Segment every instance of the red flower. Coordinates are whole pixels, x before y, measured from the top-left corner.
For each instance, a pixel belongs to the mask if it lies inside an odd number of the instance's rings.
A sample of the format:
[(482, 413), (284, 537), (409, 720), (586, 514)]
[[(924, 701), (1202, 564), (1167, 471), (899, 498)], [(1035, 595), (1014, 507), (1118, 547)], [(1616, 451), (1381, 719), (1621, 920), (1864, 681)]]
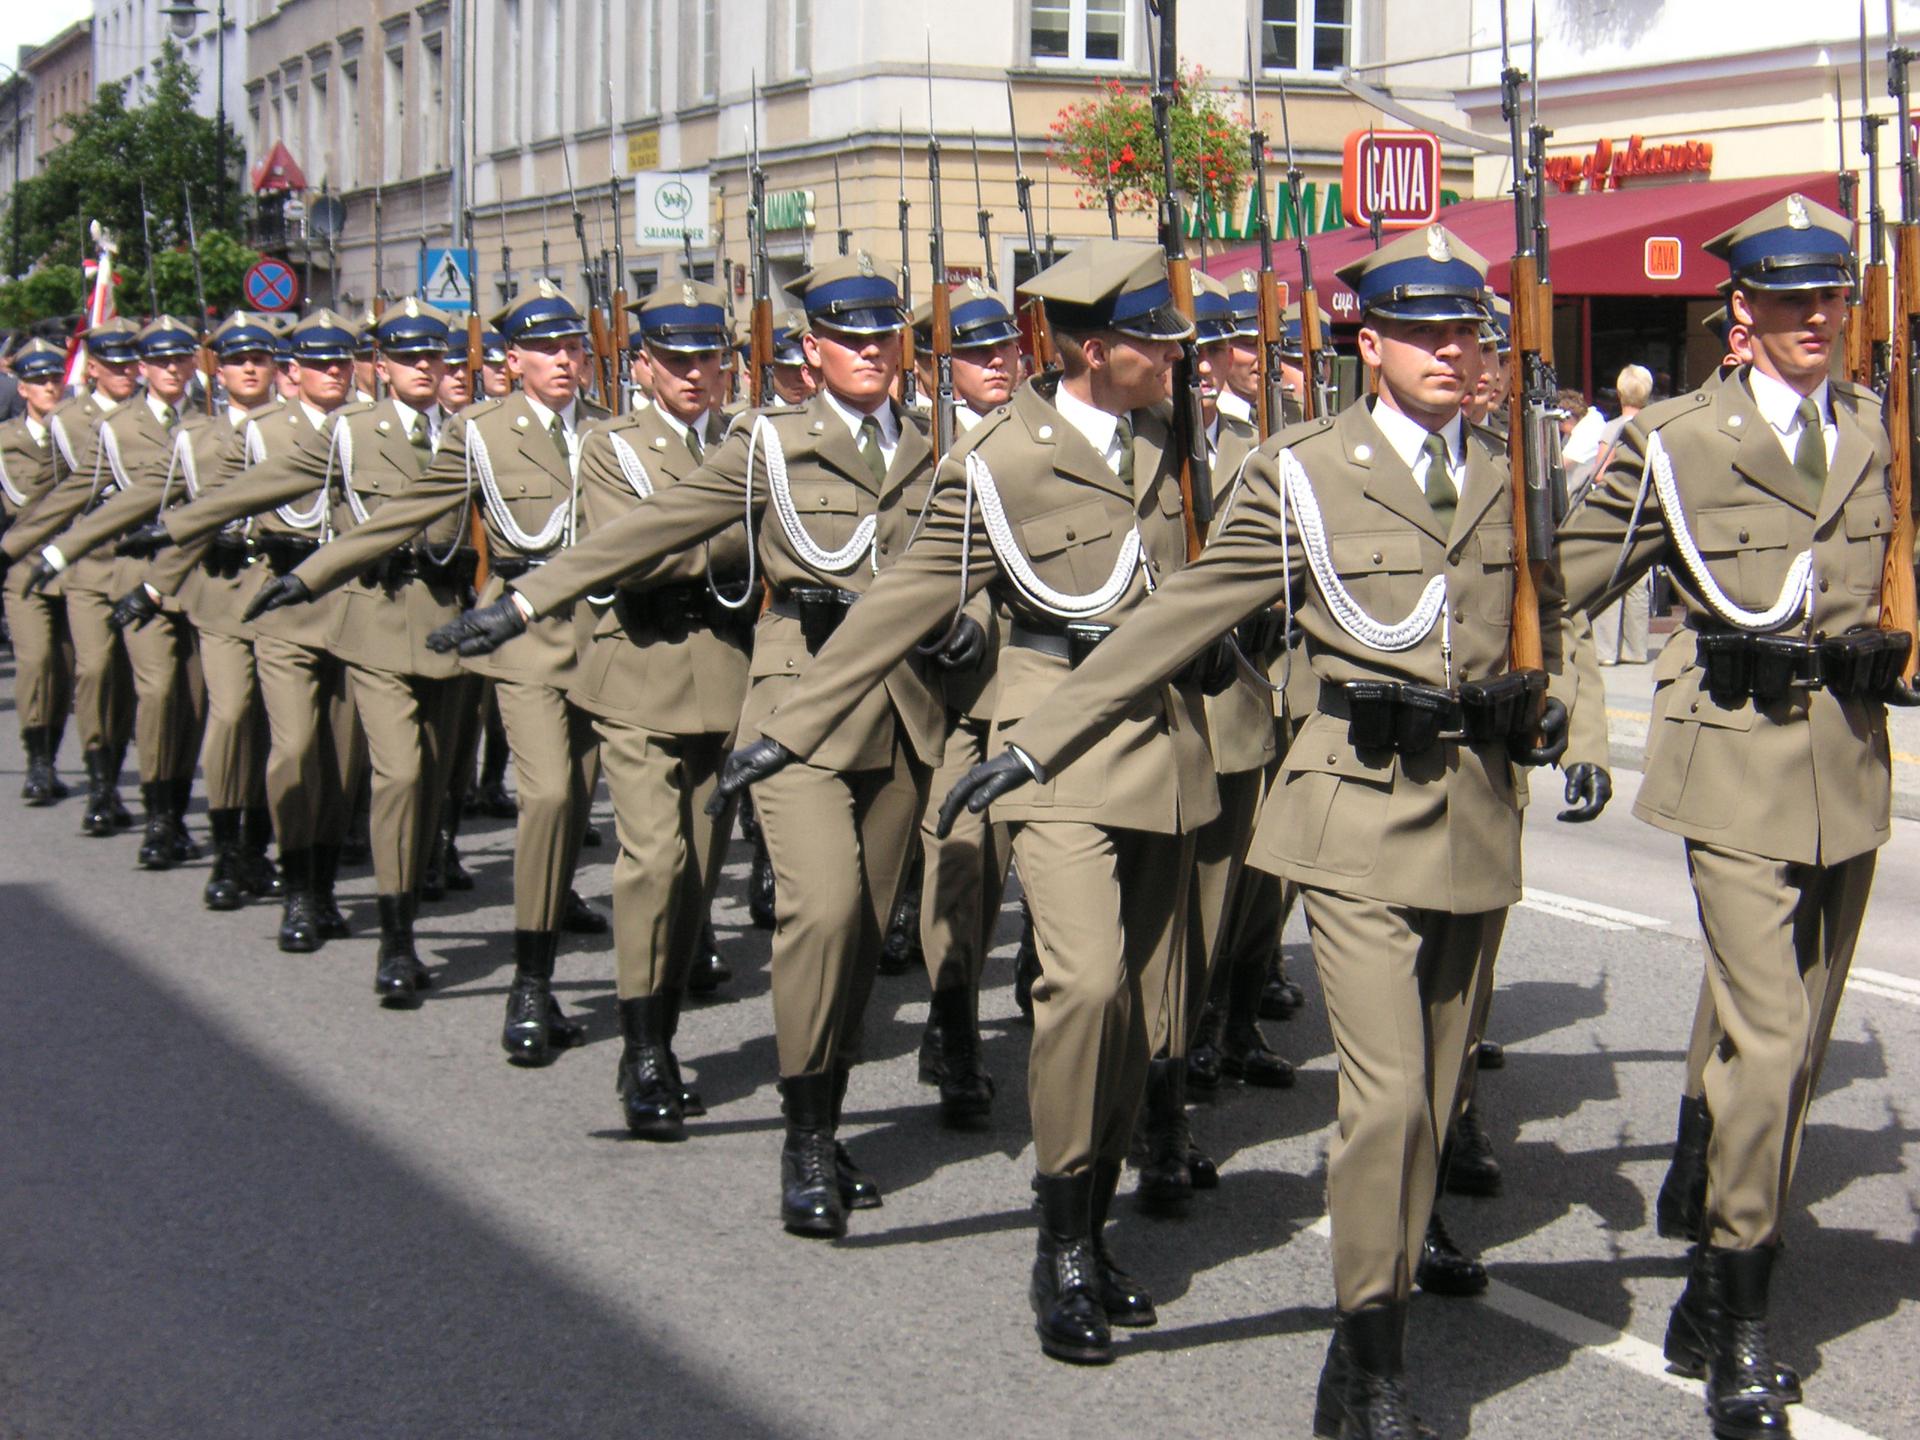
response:
[(1120, 154), (1120, 159), (1123, 163), (1132, 164), (1136, 161), (1136, 154), (1131, 144), (1124, 144)]

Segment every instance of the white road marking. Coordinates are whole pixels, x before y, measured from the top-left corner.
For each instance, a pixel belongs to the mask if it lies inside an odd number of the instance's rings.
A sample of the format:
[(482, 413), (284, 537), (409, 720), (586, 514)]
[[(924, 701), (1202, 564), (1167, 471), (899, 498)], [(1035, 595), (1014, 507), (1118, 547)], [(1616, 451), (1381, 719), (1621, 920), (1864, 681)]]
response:
[(1521, 907), (1604, 930), (1617, 932), (1636, 929), (1665, 932), (1671, 928), (1668, 922), (1659, 918), (1549, 891), (1525, 888)]
[[(1661, 1348), (1494, 1279), (1480, 1302), (1509, 1318), (1545, 1332), (1573, 1346), (1696, 1397), (1701, 1396), (1701, 1382), (1669, 1372)], [(1870, 1433), (1800, 1404), (1790, 1410), (1793, 1432), (1799, 1440), (1876, 1440)], [(1308, 1233), (1331, 1240), (1330, 1216), (1323, 1216), (1308, 1228)]]
[(1869, 967), (1852, 967), (1848, 979), (1848, 989), (1920, 1007), (1920, 980)]

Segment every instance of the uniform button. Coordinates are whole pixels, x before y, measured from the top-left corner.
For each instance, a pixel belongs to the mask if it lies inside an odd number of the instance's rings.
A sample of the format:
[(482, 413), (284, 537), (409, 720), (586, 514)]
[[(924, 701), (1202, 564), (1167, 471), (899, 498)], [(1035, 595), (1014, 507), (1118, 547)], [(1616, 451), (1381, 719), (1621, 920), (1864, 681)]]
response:
[(1743, 529), (1738, 532), (1738, 541), (1743, 544), (1749, 543), (1750, 539), (1749, 530)]
[(1460, 556), (1457, 553), (1448, 555), (1448, 563), (1452, 566), (1458, 567), (1460, 560)]
[(1337, 763), (1337, 758), (1335, 754), (1330, 753), (1327, 757), (1326, 763), (1330, 765)]
[(1456, 606), (1453, 613), (1453, 618), (1456, 623), (1464, 622), (1464, 612), (1463, 607)]
[(1074, 529), (1070, 528), (1065, 531), (1065, 539), (1070, 542), (1077, 540), (1077, 533)]
[(826, 496), (819, 497), (817, 502), (820, 507), (824, 507), (829, 503)]
[(878, 546), (879, 553), (884, 554), (889, 553), (889, 545), (883, 542)]
[(793, 659), (789, 657), (785, 662), (786, 668), (791, 669), (794, 665)]
[(1824, 578), (1820, 581), (1819, 588), (1821, 593), (1827, 593), (1830, 588), (1830, 580)]
[(1372, 563), (1377, 564), (1382, 563), (1383, 557), (1381, 552), (1375, 551), (1371, 557)]
[(1697, 700), (1690, 704), (1690, 712), (1697, 713), (1699, 709), (1699, 704)]

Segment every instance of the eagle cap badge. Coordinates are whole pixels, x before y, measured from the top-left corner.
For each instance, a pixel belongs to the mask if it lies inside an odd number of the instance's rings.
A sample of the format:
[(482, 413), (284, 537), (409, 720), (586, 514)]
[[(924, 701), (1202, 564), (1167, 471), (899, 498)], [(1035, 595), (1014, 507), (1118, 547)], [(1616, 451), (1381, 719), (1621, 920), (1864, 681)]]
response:
[(1429, 259), (1437, 263), (1445, 263), (1454, 259), (1446, 231), (1438, 224), (1428, 226), (1426, 249)]
[(1789, 227), (1798, 230), (1812, 229), (1812, 222), (1803, 197), (1796, 193), (1787, 198), (1787, 217)]

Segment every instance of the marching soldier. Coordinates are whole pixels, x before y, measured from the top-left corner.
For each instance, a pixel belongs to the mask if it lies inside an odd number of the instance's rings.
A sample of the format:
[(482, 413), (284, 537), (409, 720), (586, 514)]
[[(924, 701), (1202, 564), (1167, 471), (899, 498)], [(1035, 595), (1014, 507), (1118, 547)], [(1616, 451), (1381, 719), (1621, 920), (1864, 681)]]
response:
[[(755, 634), (750, 690), (738, 722), (743, 736), (756, 736), (788, 698), (854, 602), (900, 556), (927, 499), (931, 446), (889, 393), (900, 367), (904, 313), (896, 286), (863, 254), (832, 259), (788, 286), (809, 313), (806, 355), (822, 372), (824, 390), (804, 406), (764, 410), (739, 421), (701, 467), (581, 544), (564, 562), (523, 578), (506, 598), (469, 614), (448, 636), (468, 653), (489, 650), (564, 611), (574, 599), (725, 531), (746, 513), (757, 528), (749, 554), (771, 593)], [(754, 799), (776, 873), (778, 914), (772, 963), (776, 1036), (787, 1129), (781, 1160), (782, 1222), (792, 1233), (832, 1237), (845, 1233), (847, 1209), (880, 1205), (880, 1192), (835, 1138), (885, 927), (942, 738), (943, 715), (927, 659), (894, 655), (877, 690), (861, 697), (812, 761), (759, 788)]]
[(1708, 1412), (1717, 1435), (1784, 1436), (1799, 1380), (1770, 1356), (1767, 1299), (1800, 1138), (1871, 886), (1877, 850), (1890, 836), (1891, 781), (1885, 705), (1914, 703), (1898, 676), (1909, 637), (1881, 628), (1881, 574), (1893, 518), (1887, 480), (1889, 443), (1873, 392), (1828, 376), (1855, 267), (1849, 220), (1793, 194), (1707, 243), (1730, 267), (1732, 318), (1747, 329), (1751, 361), (1719, 384), (1648, 408), (1631, 420), (1607, 469), (1561, 528), (1560, 556), (1570, 604), (1591, 611), (1619, 595), (1655, 562), (1669, 565), (1685, 601), (1688, 625), (1663, 650), (1638, 816), (1683, 837), (1705, 937), (1714, 1019), (1724, 1037), (1705, 1062), (1704, 1098), (1711, 1117), (1704, 1216), (1686, 1287), (1670, 1318), (1665, 1356), (1682, 1373), (1705, 1375)]
[[(463, 534), (474, 509), (485, 523), (491, 595), (545, 565), (573, 542), (580, 512), (576, 473), (585, 427), (606, 414), (578, 397), (587, 367), (582, 341), (587, 325), (570, 301), (543, 278), (493, 318), (508, 342), (507, 363), (525, 388), (512, 395), (471, 405), (449, 426), (426, 473), (348, 532), (264, 589), (252, 607), (258, 613), (285, 607), (293, 617), (450, 515)], [(576, 637), (569, 607), (542, 620), (526, 642), (508, 655), (469, 667), (492, 678), (515, 761), (519, 806), (515, 851), (515, 974), (508, 993), (501, 1042), (511, 1063), (538, 1067), (584, 1039), (583, 1027), (564, 1016), (551, 990), (561, 926), (573, 897), (571, 883), (596, 770), (596, 748), (591, 718), (566, 697), (576, 671)]]
[[(5, 612), (15, 660), (14, 700), (28, 765), (21, 796), (31, 807), (44, 807), (69, 794), (57, 771), (57, 758), (73, 696), (73, 648), (67, 632), (65, 601), (58, 581), (29, 592), (27, 567), (15, 566), (5, 572)], [(11, 363), (24, 411), (0, 426), (0, 507), (8, 528), (28, 514), (51, 491), (56, 479), (56, 458), (49, 420), (59, 403), (66, 358), (61, 348), (34, 338), (14, 352)]]
[[(919, 536), (891, 572), (882, 575), (803, 685), (761, 728), (764, 738), (731, 759), (723, 789), (755, 782), (762, 797), (830, 750), (846, 719), (922, 634), (980, 628), (955, 609), (985, 588), (1012, 613), (997, 669), (996, 735), (1039, 706), (1186, 557), (1178, 456), (1165, 405), (1168, 372), (1189, 325), (1171, 300), (1163, 251), (1150, 244), (1093, 240), (1020, 288), (1041, 297), (1065, 366), (1060, 376), (1029, 381), (948, 455)], [(1043, 1351), (1071, 1363), (1111, 1361), (1111, 1327), (1154, 1324), (1153, 1300), (1106, 1252), (1102, 1232), (1132, 1134), (1150, 1056), (1143, 974), (1178, 974), (1194, 831), (1218, 813), (1197, 684), (1163, 686), (1129, 709), (1124, 723), (1031, 794), (999, 806), (990, 819), (1007, 824), (1035, 927), (1042, 977), (1034, 983), (1030, 1087), (1041, 1219), (1029, 1294)]]
[[(125, 648), (110, 623), (117, 570), (112, 558), (92, 557), (61, 575), (68, 627), (75, 653), (75, 713), (90, 783), (83, 833), (106, 837), (132, 823), (119, 795), (119, 781), (131, 728), (131, 673)], [(0, 549), (11, 562), (41, 548), (78, 517), (100, 503), (102, 481), (111, 481), (104, 453), (96, 442), (97, 428), (105, 416), (134, 396), (138, 378), (138, 330), (130, 321), (115, 318), (86, 332), (88, 387), (56, 407), (46, 422), (53, 444), (56, 476), (53, 488), (7, 531)]]
[[(98, 446), (107, 470), (97, 504), (53, 540), (31, 564), (48, 575), (83, 559), (133, 526), (149, 519), (173, 496), (176, 467), (176, 433), (195, 370), (200, 337), (176, 318), (162, 316), (140, 331), (138, 343), (145, 394), (142, 400), (119, 407), (101, 421)], [(116, 625), (131, 661), (135, 696), (135, 738), (147, 815), (146, 833), (137, 858), (141, 868), (163, 870), (200, 855), (187, 832), (184, 819), (199, 751), (206, 707), (191, 622), (176, 602), (157, 612), (150, 622), (129, 632)], [(117, 598), (136, 567), (117, 562), (109, 586)]]
[[(1361, 1438), (1415, 1433), (1401, 1372), (1410, 1280), (1436, 1186), (1439, 1139), (1456, 1107), (1476, 997), (1485, 983), (1486, 935), (1521, 894), (1517, 763), (1551, 763), (1565, 746), (1565, 703), (1546, 698), (1537, 745), (1529, 713), (1537, 679), (1508, 672), (1515, 517), (1504, 455), (1463, 426), (1458, 407), (1473, 385), (1484, 300), (1484, 262), (1437, 225), (1368, 255), (1340, 272), (1361, 302), (1360, 356), (1380, 380), (1376, 399), (1275, 435), (1249, 463), (1231, 514), (1198, 563), (1172, 578), (1067, 682), (1002, 738), (1008, 743), (948, 803), (988, 804), (1022, 784), (1069, 774), (1078, 755), (1237, 619), (1290, 595), (1319, 684), (1318, 711), (1296, 735), (1256, 832), (1251, 861), (1301, 885), (1339, 1060), (1339, 1130), (1328, 1164), (1338, 1322), (1316, 1400), (1315, 1435)], [(1558, 639), (1557, 607), (1547, 604), (1544, 631)]]

